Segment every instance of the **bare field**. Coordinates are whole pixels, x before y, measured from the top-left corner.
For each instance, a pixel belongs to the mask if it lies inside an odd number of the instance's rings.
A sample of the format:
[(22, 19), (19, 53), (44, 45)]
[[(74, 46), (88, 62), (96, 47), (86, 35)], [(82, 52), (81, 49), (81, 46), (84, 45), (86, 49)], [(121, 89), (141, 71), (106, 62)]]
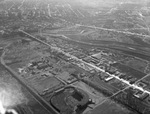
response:
[(117, 104), (114, 102), (110, 100), (108, 100), (108, 101), (99, 106), (92, 110), (85, 113), (86, 114), (133, 114), (135, 113), (131, 112), (127, 109), (123, 107), (118, 104)]
[(86, 92), (87, 92), (88, 96), (89, 94), (90, 99), (92, 99), (95, 103), (96, 104), (92, 104), (91, 107), (93, 107), (97, 105), (102, 102), (102, 101), (106, 99), (106, 97), (101, 93), (95, 90), (95, 89), (84, 83), (79, 81), (79, 82), (74, 83), (73, 86), (74, 86), (83, 90)]
[(37, 78), (29, 80), (28, 81), (36, 91), (40, 94), (41, 94), (45, 91), (43, 90), (51, 90), (52, 91), (63, 86), (63, 85), (59, 80), (54, 77), (48, 77), (50, 78), (40, 79)]

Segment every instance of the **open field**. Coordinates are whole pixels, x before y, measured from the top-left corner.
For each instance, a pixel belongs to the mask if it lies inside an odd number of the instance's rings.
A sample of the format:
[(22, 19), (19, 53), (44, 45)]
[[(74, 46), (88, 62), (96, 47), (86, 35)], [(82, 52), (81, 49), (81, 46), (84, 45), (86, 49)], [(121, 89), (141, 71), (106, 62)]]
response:
[(28, 76), (24, 77), (27, 81), (39, 94), (43, 94), (45, 92), (43, 91), (49, 90), (50, 91), (54, 91), (56, 89), (63, 87), (63, 85), (59, 80), (54, 77), (51, 77), (43, 78), (40, 76), (33, 76), (27, 77)]
[(130, 67), (128, 67), (124, 65), (117, 63), (115, 64), (113, 64), (113, 66), (125, 73), (127, 73), (127, 74), (132, 76), (138, 79), (139, 79), (145, 76), (146, 74), (137, 70), (134, 69)]
[(87, 95), (88, 94), (90, 99), (92, 99), (92, 101), (96, 104), (91, 104), (90, 107), (94, 107), (95, 106), (102, 102), (102, 101), (106, 99), (106, 97), (101, 93), (96, 90), (88, 85), (80, 81), (78, 82), (77, 82), (73, 84), (72, 85), (77, 88), (79, 88), (85, 91), (86, 93), (87, 91)]
[(86, 79), (82, 80), (87, 84), (89, 83), (90, 86), (94, 88), (98, 91), (100, 92), (105, 91), (104, 94), (108, 96), (110, 96), (117, 92), (118, 90), (119, 92), (119, 90), (111, 85), (108, 84), (99, 79), (97, 78), (99, 77), (95, 77), (91, 79)]
[(110, 100), (108, 100), (108, 101), (99, 106), (98, 106), (94, 109), (83, 114), (136, 114), (132, 112), (131, 112), (127, 109), (116, 103)]

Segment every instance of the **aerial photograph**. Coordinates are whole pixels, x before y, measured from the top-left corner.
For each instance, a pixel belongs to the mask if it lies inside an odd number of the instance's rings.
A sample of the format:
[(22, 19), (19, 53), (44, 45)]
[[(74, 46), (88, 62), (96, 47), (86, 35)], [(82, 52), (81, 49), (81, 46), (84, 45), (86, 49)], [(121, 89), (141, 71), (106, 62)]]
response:
[(150, 0), (0, 0), (0, 114), (150, 114)]

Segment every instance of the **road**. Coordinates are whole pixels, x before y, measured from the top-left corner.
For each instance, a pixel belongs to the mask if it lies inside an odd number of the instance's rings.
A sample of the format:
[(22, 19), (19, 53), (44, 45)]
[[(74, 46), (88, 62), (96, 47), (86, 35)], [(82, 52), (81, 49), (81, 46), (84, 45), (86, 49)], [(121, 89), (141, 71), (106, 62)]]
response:
[[(27, 35), (28, 35), (33, 39), (52, 48), (59, 52), (60, 52), (73, 59), (79, 62), (78, 65), (79, 63), (81, 64), (77, 66), (85, 68), (84, 67), (83, 65), (87, 65), (101, 72), (105, 72), (106, 71), (92, 64), (86, 62), (81, 59), (79, 59), (76, 57), (72, 55), (70, 55), (70, 54), (63, 51), (59, 48), (55, 47), (53, 47), (49, 44), (45, 42), (44, 42), (41, 40), (29, 34), (24, 31), (20, 30), (22, 32)], [(103, 101), (97, 106), (100, 106), (101, 105), (111, 98), (125, 90), (131, 87), (139, 90), (145, 93), (148, 93), (150, 96), (150, 91), (148, 91), (144, 89), (141, 87), (137, 86), (137, 83), (144, 79), (145, 78), (150, 76), (150, 74), (148, 74), (142, 78), (138, 80), (133, 84), (131, 84), (127, 81), (116, 76), (108, 73), (108, 72), (105, 73), (112, 77), (122, 82), (122, 83), (126, 83), (124, 84), (129, 85), (127, 87), (123, 89), (118, 91), (119, 92), (114, 93), (114, 94)]]
[(137, 57), (138, 55), (140, 59), (142, 55), (143, 59), (150, 61), (150, 54), (149, 54), (150, 52), (143, 49), (144, 47), (144, 46), (142, 47), (138, 45), (133, 45), (120, 43), (116, 42), (114, 46), (114, 43), (106, 41), (107, 42), (103, 42), (103, 41), (98, 44), (96, 44), (85, 42), (72, 39), (66, 36), (61, 34), (56, 34), (58, 35), (52, 34), (42, 33), (42, 35), (46, 35), (54, 37), (59, 37), (57, 38), (63, 39), (67, 41), (68, 41), (79, 44), (84, 45), (88, 45), (92, 47), (102, 47), (106, 48), (113, 49), (120, 51), (123, 51), (129, 53), (136, 54)]
[[(85, 67), (82, 65), (87, 65), (101, 72), (105, 72), (106, 71), (90, 63), (88, 63), (82, 60), (83, 59), (78, 59), (78, 58), (72, 55), (70, 55), (70, 54), (63, 51), (59, 48), (58, 47), (54, 47), (47, 43), (35, 37), (30, 34), (29, 34), (26, 32), (22, 30), (20, 30), (20, 31), (29, 36), (33, 39), (39, 42), (48, 46), (52, 49), (57, 50), (55, 51), (60, 52), (65, 55), (77, 61), (81, 64), (83, 64), (79, 66), (82, 67), (82, 66)], [(106, 72), (109, 76), (113, 77), (118, 80), (122, 82), (123, 83), (124, 83), (129, 86), (135, 88), (144, 92), (150, 94), (150, 92), (146, 90), (145, 90), (141, 87), (139, 87), (135, 84), (131, 84), (127, 81), (116, 76), (112, 74), (110, 74), (107, 72)], [(144, 77), (142, 79), (148, 76), (149, 75), (150, 75), (149, 73), (148, 75), (147, 75)]]
[[(103, 101), (98, 105), (96, 107), (100, 106), (101, 105), (110, 99), (122, 92), (126, 90), (132, 86), (128, 85), (127, 87), (117, 92)], [(150, 74), (147, 74), (147, 75), (140, 79), (135, 82), (135, 84), (136, 84), (146, 78), (150, 76)], [(149, 93), (150, 95), (150, 92), (148, 92)]]
[(5, 51), (1, 56), (0, 61), (2, 65), (12, 76), (14, 78), (24, 87), (26, 88), (35, 99), (35, 100), (39, 102), (39, 105), (40, 103), (42, 107), (43, 106), (49, 113), (50, 114), (58, 114), (58, 112), (56, 112), (54, 108), (47, 102), (33, 89), (32, 89), (26, 81), (27, 80), (25, 80), (13, 70), (5, 64), (4, 60), (3, 59), (3, 58), (5, 54)]
[(148, 35), (144, 35), (136, 33), (128, 32), (120, 31), (112, 29), (103, 28), (94, 26), (90, 26), (86, 25), (76, 24), (76, 26), (81, 26), (95, 29), (103, 30), (112, 32), (121, 33), (128, 35), (135, 35), (141, 37), (145, 38), (143, 37), (149, 37), (150, 39), (150, 36)]

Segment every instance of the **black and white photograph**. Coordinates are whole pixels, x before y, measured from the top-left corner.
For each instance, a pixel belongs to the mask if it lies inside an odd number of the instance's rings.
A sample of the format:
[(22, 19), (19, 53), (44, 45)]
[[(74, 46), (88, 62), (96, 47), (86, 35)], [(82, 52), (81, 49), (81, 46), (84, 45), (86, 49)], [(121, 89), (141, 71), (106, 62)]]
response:
[(150, 0), (0, 0), (0, 114), (150, 114)]

